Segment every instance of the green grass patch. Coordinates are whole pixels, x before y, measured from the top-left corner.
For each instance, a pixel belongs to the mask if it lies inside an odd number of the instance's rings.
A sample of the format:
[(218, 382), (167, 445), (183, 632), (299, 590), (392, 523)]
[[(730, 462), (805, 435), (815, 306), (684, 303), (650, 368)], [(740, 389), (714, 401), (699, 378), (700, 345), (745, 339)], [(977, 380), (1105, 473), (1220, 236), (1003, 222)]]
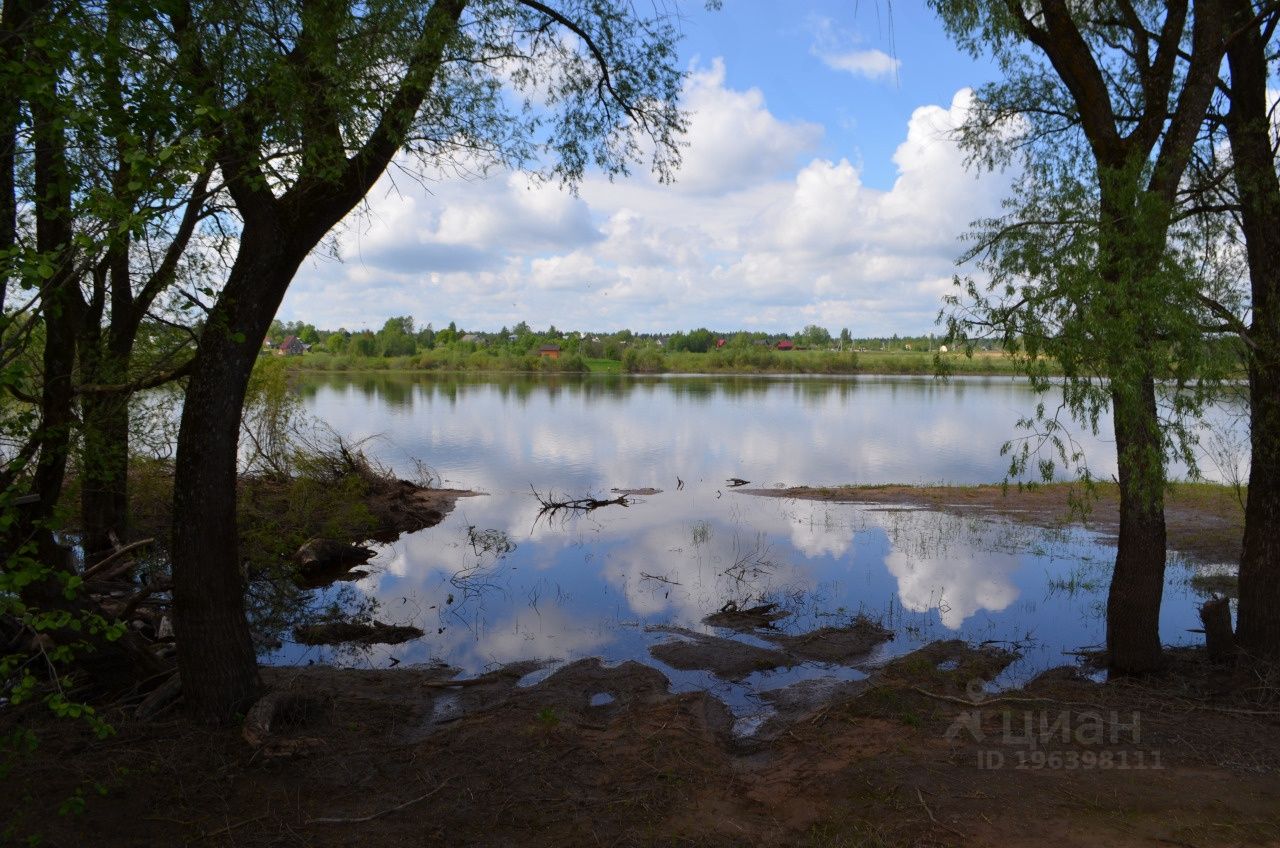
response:
[(591, 358), (587, 358), (583, 360), (586, 364), (589, 372), (594, 373), (618, 374), (622, 373), (622, 363), (617, 360)]

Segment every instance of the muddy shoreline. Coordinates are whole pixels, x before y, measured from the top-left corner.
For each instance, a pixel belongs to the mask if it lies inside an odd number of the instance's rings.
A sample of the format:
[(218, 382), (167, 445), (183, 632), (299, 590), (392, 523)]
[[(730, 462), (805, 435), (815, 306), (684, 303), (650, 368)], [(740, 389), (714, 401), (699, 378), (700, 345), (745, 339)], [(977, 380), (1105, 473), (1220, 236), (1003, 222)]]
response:
[[(739, 493), (785, 499), (924, 508), (962, 515), (992, 515), (1039, 527), (1082, 526), (1114, 539), (1119, 529), (1117, 486), (1107, 483), (1096, 485), (1086, 512), (1082, 515), (1073, 505), (1085, 493), (1081, 486), (1063, 483), (1026, 487), (993, 485), (949, 486), (876, 485), (872, 486), (804, 486), (740, 489)], [(1181, 483), (1169, 486), (1165, 506), (1169, 549), (1200, 563), (1238, 563), (1243, 536), (1244, 513), (1235, 491), (1227, 486)]]
[[(1041, 675), (1021, 691), (987, 695), (972, 684), (997, 672), (1007, 654), (941, 641), (895, 659), (862, 681), (810, 680), (766, 693), (776, 712), (750, 736), (736, 735), (729, 710), (708, 691), (674, 693), (661, 671), (633, 661), (607, 667), (596, 658), (569, 663), (530, 685), (517, 685), (540, 665), (524, 663), (465, 680), (443, 665), (383, 671), (315, 667), (263, 669), (275, 702), (250, 712), (243, 727), (209, 730), (176, 716), (145, 723), (111, 711), (117, 735), (99, 743), (70, 723), (46, 728), (40, 759), (13, 774), (0, 808), (13, 835), (40, 834), (48, 845), (75, 845), (92, 832), (95, 845), (193, 844), (224, 846), (469, 845), (633, 845), (1104, 846), (1274, 844), (1280, 837), (1280, 711), (1234, 701), (1228, 678), (1193, 651), (1177, 653), (1169, 676), (1141, 683), (1099, 685), (1066, 668)], [(1069, 728), (1028, 747), (1020, 729), (1042, 715)], [(57, 803), (80, 787), (97, 785), (78, 814), (56, 816)]]

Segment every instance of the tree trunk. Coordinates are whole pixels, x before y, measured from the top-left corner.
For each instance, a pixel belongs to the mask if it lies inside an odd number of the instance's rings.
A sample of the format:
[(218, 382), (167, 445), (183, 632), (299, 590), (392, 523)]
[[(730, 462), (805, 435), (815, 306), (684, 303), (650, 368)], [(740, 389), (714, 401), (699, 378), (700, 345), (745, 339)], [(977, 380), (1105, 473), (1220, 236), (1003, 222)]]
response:
[(1267, 100), (1268, 69), (1265, 40), (1259, 29), (1268, 22), (1255, 23), (1253, 5), (1245, 0), (1232, 0), (1234, 21), (1247, 23), (1229, 46), (1228, 57), (1231, 74), (1230, 107), (1227, 124), (1250, 271), (1253, 318), (1247, 347), (1250, 382), (1251, 462), (1243, 548), (1240, 567), (1237, 642), (1246, 656), (1280, 662), (1280, 230), (1280, 187), (1270, 142), (1270, 124)]
[[(68, 611), (79, 621), (92, 610), (83, 594), (67, 599), (64, 581), (74, 570), (66, 549), (55, 540), (51, 520), (62, 493), (74, 422), (74, 371), (79, 327), (84, 306), (80, 293), (73, 242), (71, 190), (66, 158), (66, 136), (62, 115), (58, 112), (56, 79), (57, 63), (50, 57), (36, 57), (50, 74), (47, 90), (30, 99), (34, 145), (33, 170), (35, 194), (36, 248), (52, 270), (40, 285), (44, 329), (40, 418), (34, 438), (40, 453), (31, 487), (40, 499), (25, 508), (4, 542), (6, 558), (21, 544), (34, 543), (33, 556), (47, 571), (21, 589), (22, 599), (32, 611)], [(154, 674), (160, 663), (130, 633), (115, 642), (69, 627), (48, 632), (58, 642), (69, 645), (90, 640), (96, 650), (81, 657), (81, 663), (98, 685), (111, 688)]]
[(236, 451), (244, 387), (252, 360), (247, 363), (223, 330), (208, 328), (201, 342), (200, 363), (188, 384), (180, 427), (174, 485), (173, 576), (174, 618), (180, 672), (188, 703), (205, 719), (217, 724), (226, 721), (249, 704), (259, 689), (256, 660), (245, 615), (245, 585), (239, 560), (236, 515)]
[[(30, 106), (34, 144), (33, 169), (35, 196), (36, 249), (50, 269), (39, 287), (44, 329), (40, 418), (35, 437), (40, 451), (32, 486), (40, 500), (26, 512), (28, 531), (36, 536), (40, 555), (53, 556), (57, 548), (48, 524), (62, 492), (73, 423), (73, 373), (76, 351), (76, 333), (82, 304), (74, 261), (71, 219), (71, 188), (67, 173), (65, 127), (50, 101), (58, 95), (55, 81), (49, 78), (50, 94), (31, 98)], [(60, 560), (47, 562), (53, 568), (63, 567)], [(50, 68), (51, 77), (56, 71), (56, 65)]]
[(1116, 561), (1107, 604), (1107, 642), (1110, 671), (1120, 674), (1143, 674), (1160, 668), (1163, 657), (1158, 627), (1166, 561), (1166, 531), (1163, 507), (1163, 456), (1153, 380), (1149, 375), (1130, 384), (1113, 382), (1112, 401), (1117, 453), (1120, 506), (1120, 526)]
[(1251, 462), (1243, 548), (1239, 576), (1238, 643), (1244, 652), (1254, 658), (1280, 662), (1280, 362), (1275, 361), (1274, 343), (1270, 362), (1262, 362), (1256, 356), (1250, 366), (1251, 426)]
[[(83, 449), (81, 463), (81, 516), (83, 527), (83, 543), (86, 565), (95, 562), (113, 550), (112, 534), (122, 542), (127, 541), (128, 531), (127, 479), (129, 463), (129, 396), (124, 393), (102, 393), (82, 396), (81, 402)], [(92, 382), (107, 382), (93, 378)]]
[[(244, 612), (244, 586), (237, 547), (236, 508), (237, 442), (247, 382), (265, 334), (300, 263), (325, 234), (363, 198), (407, 139), (457, 30), (467, 0), (438, 0), (427, 9), (401, 81), (361, 148), (349, 157), (345, 155), (341, 115), (322, 91), (334, 69), (346, 18), (320, 3), (298, 37), (309, 48), (291, 53), (287, 61), (300, 60), (303, 77), (314, 81), (300, 102), (301, 171), (283, 196), (273, 195), (259, 156), (269, 147), (263, 124), (234, 108), (225, 124), (209, 115), (206, 126), (224, 180), (243, 221), (235, 264), (207, 319), (187, 389), (179, 435), (175, 474), (173, 571), (175, 624), (183, 689), (189, 704), (208, 721), (224, 722), (244, 708), (257, 691), (257, 669)], [(189, 8), (171, 16), (183, 67), (201, 100), (225, 84), (205, 65)]]
[(302, 257), (285, 256), (280, 245), (285, 244), (276, 227), (246, 225), (236, 263), (201, 337), (197, 363), (187, 387), (178, 440), (178, 458), (175, 471), (173, 549), (174, 621), (184, 698), (203, 720), (220, 724), (243, 712), (258, 693), (259, 678), (244, 605), (245, 585), (238, 549), (236, 512), (237, 450), (244, 395), (261, 342)]

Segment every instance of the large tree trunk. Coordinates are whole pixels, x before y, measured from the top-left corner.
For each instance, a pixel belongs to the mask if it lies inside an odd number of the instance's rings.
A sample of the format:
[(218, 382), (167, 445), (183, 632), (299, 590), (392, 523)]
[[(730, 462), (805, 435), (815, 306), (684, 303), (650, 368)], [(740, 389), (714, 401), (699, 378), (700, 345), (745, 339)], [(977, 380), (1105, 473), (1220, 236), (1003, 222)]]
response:
[(40, 451), (32, 486), (40, 501), (27, 512), (28, 529), (38, 538), (41, 555), (52, 554), (55, 548), (48, 522), (62, 493), (74, 419), (73, 409), (76, 338), (82, 304), (72, 243), (71, 190), (67, 172), (64, 125), (50, 101), (58, 95), (55, 83), (50, 79), (51, 93), (31, 98), (34, 145), (33, 170), (36, 205), (36, 248), (52, 270), (39, 286), (44, 332), (40, 418), (35, 437)]
[(237, 450), (244, 396), (251, 371), (270, 323), (303, 256), (285, 256), (281, 246), (286, 242), (277, 227), (246, 225), (238, 257), (200, 341), (197, 364), (188, 383), (178, 439), (178, 459), (175, 471), (173, 563), (175, 630), (184, 696), (200, 717), (212, 723), (223, 723), (250, 704), (259, 689), (256, 659), (245, 614), (245, 585), (238, 548), (236, 512)]
[[(128, 525), (127, 478), (129, 465), (129, 394), (125, 392), (88, 393), (81, 398), (82, 435), (81, 474), (81, 515), (86, 565), (96, 562), (114, 549), (112, 536), (121, 541), (127, 541)], [(84, 373), (87, 382), (116, 384), (127, 379), (127, 368), (116, 376), (117, 368)]]
[(1240, 593), (1237, 642), (1247, 655), (1275, 661), (1280, 660), (1280, 228), (1280, 192), (1271, 145), (1267, 95), (1268, 71), (1265, 41), (1248, 0), (1232, 0), (1234, 22), (1245, 22), (1227, 50), (1231, 75), (1230, 106), (1227, 123), (1250, 271), (1253, 318), (1249, 329), (1248, 366), (1250, 381), (1251, 462), (1244, 540), (1239, 577)]
[[(81, 478), (81, 517), (84, 564), (91, 565), (114, 550), (113, 536), (122, 543), (128, 535), (129, 411), (129, 392), (94, 391), (81, 394), (81, 454), (78, 459)], [(129, 379), (129, 353), (133, 345), (133, 338), (125, 339), (124, 353), (118, 352), (101, 331), (102, 309), (101, 281), (95, 281), (95, 295), (84, 315), (84, 328), (81, 335), (81, 382), (98, 386), (123, 386)]]
[(1113, 383), (1112, 396), (1117, 453), (1120, 507), (1120, 530), (1115, 566), (1107, 604), (1107, 642), (1110, 671), (1121, 674), (1142, 674), (1158, 669), (1162, 663), (1159, 621), (1166, 561), (1166, 531), (1163, 507), (1163, 453), (1156, 405), (1154, 381), (1149, 375), (1129, 385)]
[[(1251, 657), (1280, 662), (1280, 364), (1276, 355), (1276, 342), (1272, 342), (1269, 362), (1256, 355), (1250, 364), (1251, 430), (1251, 462), (1243, 548), (1239, 573), (1238, 645)], [(1280, 262), (1280, 255), (1272, 261)]]

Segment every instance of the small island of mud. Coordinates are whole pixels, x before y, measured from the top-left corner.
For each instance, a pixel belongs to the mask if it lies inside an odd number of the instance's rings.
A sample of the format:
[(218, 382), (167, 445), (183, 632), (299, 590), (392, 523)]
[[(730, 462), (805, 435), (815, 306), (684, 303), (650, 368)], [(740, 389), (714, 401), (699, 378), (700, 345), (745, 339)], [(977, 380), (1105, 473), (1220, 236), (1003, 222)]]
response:
[[(1079, 484), (1055, 483), (1032, 485), (915, 486), (909, 485), (811, 486), (747, 489), (738, 491), (758, 496), (816, 501), (924, 508), (962, 515), (992, 515), (1039, 527), (1083, 526), (1112, 538), (1119, 531), (1118, 488), (1110, 483), (1095, 484), (1089, 493)], [(1228, 486), (1198, 483), (1174, 483), (1166, 493), (1165, 510), (1169, 547), (1201, 563), (1226, 563), (1238, 560), (1243, 537), (1244, 513), (1238, 492)]]

